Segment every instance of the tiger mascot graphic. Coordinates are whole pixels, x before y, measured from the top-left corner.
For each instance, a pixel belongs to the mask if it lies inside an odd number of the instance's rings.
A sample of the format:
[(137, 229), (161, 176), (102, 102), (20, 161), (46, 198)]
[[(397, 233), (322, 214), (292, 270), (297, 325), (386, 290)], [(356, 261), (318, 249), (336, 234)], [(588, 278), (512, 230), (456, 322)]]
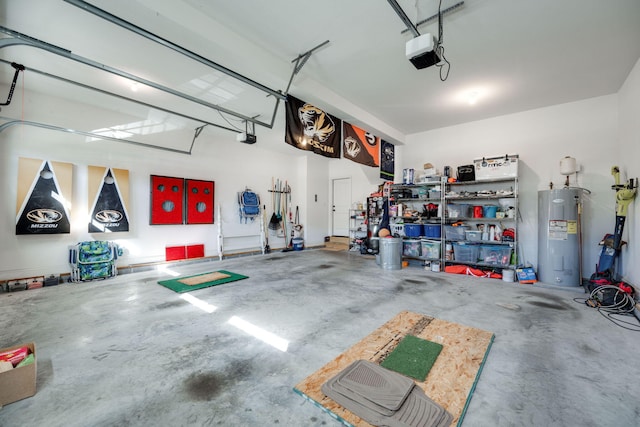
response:
[(325, 142), (335, 131), (335, 125), (331, 117), (322, 110), (310, 104), (306, 104), (298, 109), (298, 117), (303, 126), (303, 132), (305, 136), (319, 141), (320, 142)]

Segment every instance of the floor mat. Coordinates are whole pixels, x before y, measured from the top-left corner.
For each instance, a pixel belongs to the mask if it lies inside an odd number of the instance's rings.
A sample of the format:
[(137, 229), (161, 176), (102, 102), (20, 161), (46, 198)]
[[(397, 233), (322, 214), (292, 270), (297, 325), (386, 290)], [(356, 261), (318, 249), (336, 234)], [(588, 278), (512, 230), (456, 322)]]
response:
[(381, 362), (381, 366), (400, 373), (420, 381), (424, 382), (431, 368), (435, 362), (443, 347), (441, 344), (418, 338), (412, 335), (407, 335), (389, 355)]
[(172, 290), (179, 293), (189, 292), (195, 290), (213, 286), (215, 286), (248, 278), (248, 276), (246, 276), (223, 270), (219, 270), (219, 271), (190, 276), (158, 281), (159, 284)]
[(389, 416), (399, 409), (413, 388), (414, 382), (408, 378), (382, 368), (378, 365), (364, 360), (358, 360), (331, 380), (323, 385), (323, 392), (328, 395), (325, 391), (325, 386), (347, 396), (352, 396), (351, 399), (358, 400), (359, 395), (367, 398), (361, 402), (382, 414)]
[(295, 386), (294, 391), (312, 402), (348, 426), (370, 426), (371, 424), (360, 418), (324, 394), (321, 389), (322, 385), (345, 369), (352, 363), (360, 359), (379, 364), (397, 347), (404, 337), (410, 335), (433, 342), (442, 344), (443, 348), (424, 382), (416, 381), (416, 385), (430, 398), (453, 416), (452, 425), (460, 425), (462, 421), (494, 338), (493, 333), (411, 312), (403, 311)]
[(373, 425), (395, 426), (421, 426), (440, 427), (449, 426), (452, 418), (442, 407), (428, 398), (420, 388), (415, 386), (414, 382), (405, 376), (382, 367), (374, 363), (363, 360), (358, 360), (334, 377), (322, 385), (322, 392), (345, 408)]

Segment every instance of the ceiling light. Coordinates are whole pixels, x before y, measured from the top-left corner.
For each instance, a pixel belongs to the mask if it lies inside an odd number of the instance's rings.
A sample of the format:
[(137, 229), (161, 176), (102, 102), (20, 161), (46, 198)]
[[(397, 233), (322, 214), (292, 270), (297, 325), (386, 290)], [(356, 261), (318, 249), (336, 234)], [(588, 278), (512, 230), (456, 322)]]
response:
[(480, 93), (477, 91), (473, 91), (468, 94), (468, 96), (467, 101), (469, 105), (475, 105), (477, 102), (480, 96)]

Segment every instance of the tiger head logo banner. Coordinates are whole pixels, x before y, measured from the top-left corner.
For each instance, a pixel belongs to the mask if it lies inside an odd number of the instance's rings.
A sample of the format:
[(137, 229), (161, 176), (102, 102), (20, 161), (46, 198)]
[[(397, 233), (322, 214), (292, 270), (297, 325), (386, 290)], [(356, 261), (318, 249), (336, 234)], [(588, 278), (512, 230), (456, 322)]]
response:
[(340, 158), (340, 138), (341, 120), (312, 105), (298, 99), (288, 94), (286, 104), (286, 119), (285, 142), (299, 149), (316, 153), (326, 157), (336, 158)]
[(379, 157), (380, 138), (354, 125), (343, 122), (343, 157), (367, 166), (376, 167), (380, 166)]

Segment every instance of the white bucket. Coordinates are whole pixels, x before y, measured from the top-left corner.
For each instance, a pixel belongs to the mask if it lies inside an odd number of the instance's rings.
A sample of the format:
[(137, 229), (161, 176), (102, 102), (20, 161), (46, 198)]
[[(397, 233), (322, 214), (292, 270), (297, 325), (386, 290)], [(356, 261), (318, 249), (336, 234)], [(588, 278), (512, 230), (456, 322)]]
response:
[(503, 269), (502, 272), (502, 280), (506, 282), (514, 282), (515, 280), (515, 271), (510, 269)]
[(300, 251), (304, 249), (304, 239), (300, 238), (293, 238), (292, 241), (293, 249), (296, 251)]
[(440, 262), (436, 261), (432, 261), (431, 264), (431, 271), (434, 272), (439, 272), (440, 270)]

